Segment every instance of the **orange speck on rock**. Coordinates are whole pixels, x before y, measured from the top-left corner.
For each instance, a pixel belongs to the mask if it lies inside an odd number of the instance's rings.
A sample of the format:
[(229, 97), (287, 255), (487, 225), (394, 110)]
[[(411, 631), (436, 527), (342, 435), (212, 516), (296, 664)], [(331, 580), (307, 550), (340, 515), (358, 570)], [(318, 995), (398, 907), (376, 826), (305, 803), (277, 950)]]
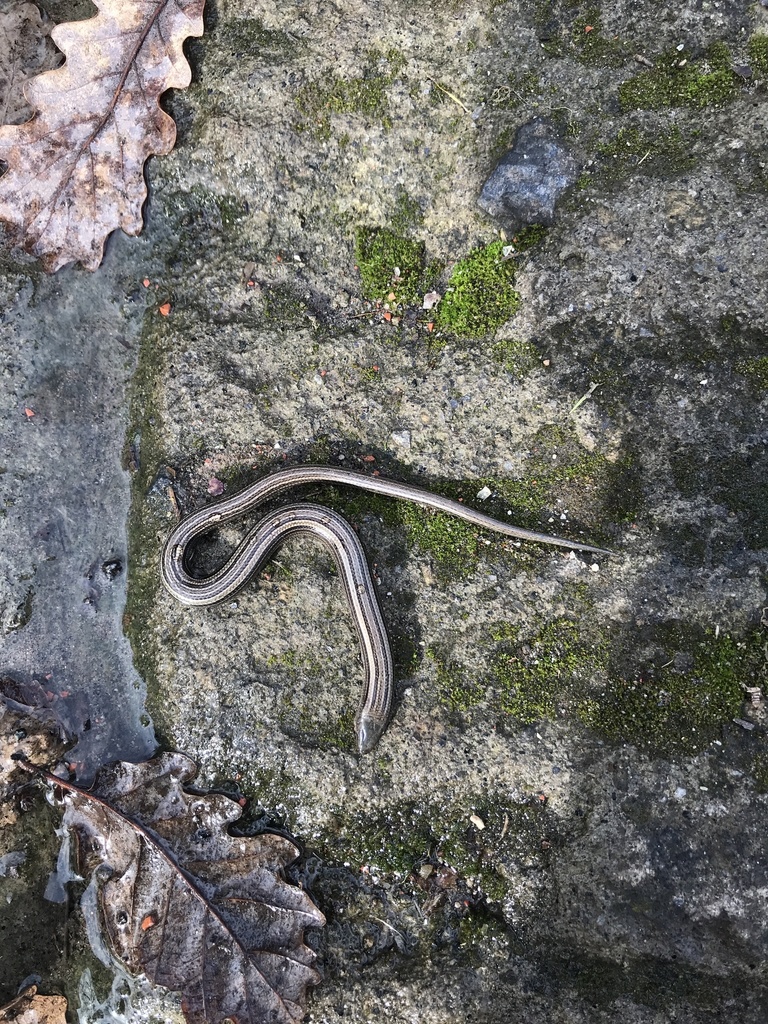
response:
[(150, 279), (146, 278), (144, 278), (142, 282), (142, 283), (145, 288), (149, 288), (151, 283)]
[(432, 332), (434, 328), (434, 322), (430, 322), (426, 324), (426, 328), (428, 332)]
[(166, 317), (170, 314), (171, 310), (171, 305), (168, 301), (159, 307), (158, 311), (162, 316)]
[(28, 407), (25, 407), (24, 412), (27, 418), (30, 419), (35, 416), (35, 414), (34, 410)]
[(387, 310), (388, 311), (384, 311), (383, 316), (386, 321), (391, 321), (392, 317), (392, 316), (391, 312)]
[(586, 34), (594, 30), (594, 26), (590, 25), (586, 25), (584, 30)]
[(148, 914), (141, 922), (141, 927), (142, 931), (146, 931), (152, 927), (156, 924), (156, 917), (152, 914)]
[(367, 462), (374, 462), (375, 460), (375, 456), (371, 455), (367, 455), (363, 456), (362, 461)]

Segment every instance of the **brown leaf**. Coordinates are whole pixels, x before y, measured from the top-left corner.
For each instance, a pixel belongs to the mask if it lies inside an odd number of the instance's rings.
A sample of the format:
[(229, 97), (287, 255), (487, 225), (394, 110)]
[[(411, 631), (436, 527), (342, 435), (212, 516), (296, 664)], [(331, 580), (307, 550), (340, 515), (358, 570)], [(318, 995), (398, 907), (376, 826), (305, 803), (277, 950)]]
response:
[(58, 25), (50, 35), (67, 57), (63, 66), (28, 81), (24, 96), (36, 112), (25, 125), (0, 127), (0, 159), (9, 165), (0, 182), (0, 222), (5, 223), (11, 243), (23, 246), (51, 272), (77, 259), (90, 271), (99, 267), (107, 234), (119, 226), (129, 235), (140, 234), (146, 187), (142, 168), (149, 155), (169, 153), (177, 135), (173, 119), (159, 107), (159, 96), (169, 88), (186, 88), (192, 76), (182, 49), (186, 37), (202, 35), (204, 0), (94, 0), (99, 13), (92, 19)]
[(23, 766), (31, 764), (36, 767), (51, 767), (61, 760), (71, 739), (58, 712), (52, 705), (39, 683), (20, 683), (8, 677), (0, 677), (0, 804), (30, 784), (33, 775)]
[(222, 794), (193, 795), (183, 788), (197, 772), (194, 763), (182, 753), (167, 753), (140, 764), (121, 762), (100, 770), (90, 792), (48, 776), (66, 792), (64, 824), (77, 834), (80, 873), (96, 872), (99, 908), (106, 939), (114, 954), (134, 973), (143, 972), (152, 982), (181, 993), (184, 1012), (189, 1024), (218, 1024), (228, 1017), (240, 1024), (291, 1024), (302, 1019), (307, 987), (320, 980), (312, 965), (315, 954), (303, 943), (304, 928), (323, 926), (324, 917), (304, 892), (282, 880), (283, 869), (299, 852), (288, 839), (271, 833), (245, 839), (228, 835), (227, 826), (241, 815), (239, 803)]
[(24, 82), (35, 75), (58, 66), (63, 58), (49, 40), (51, 24), (33, 3), (21, 2), (6, 10), (0, 10), (0, 123), (18, 124), (29, 119), (32, 111), (22, 95)]
[(36, 986), (32, 985), (19, 994), (16, 998), (4, 1006), (0, 1008), (0, 1024), (11, 1022), (15, 1024), (66, 1024), (66, 1017), (67, 999), (62, 996), (42, 996), (37, 994)]

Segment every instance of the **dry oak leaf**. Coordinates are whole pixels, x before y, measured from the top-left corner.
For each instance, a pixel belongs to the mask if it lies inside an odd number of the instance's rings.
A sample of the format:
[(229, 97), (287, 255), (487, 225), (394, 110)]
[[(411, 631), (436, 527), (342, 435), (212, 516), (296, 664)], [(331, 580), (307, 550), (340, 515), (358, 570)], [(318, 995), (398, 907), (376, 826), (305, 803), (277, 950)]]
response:
[(0, 1008), (0, 1024), (53, 1024), (66, 1024), (67, 999), (62, 996), (44, 996), (38, 995), (36, 986), (32, 985), (20, 993), (14, 1000)]
[(52, 25), (33, 3), (22, 2), (5, 9), (6, 5), (0, 4), (0, 124), (18, 124), (28, 120), (32, 112), (23, 97), (23, 83), (38, 73), (60, 66), (61, 56), (49, 40)]
[(269, 833), (250, 838), (230, 836), (226, 827), (241, 815), (241, 806), (225, 794), (194, 794), (183, 788), (196, 774), (195, 763), (181, 753), (166, 753), (140, 764), (121, 762), (100, 769), (90, 791), (46, 774), (48, 781), (65, 792), (64, 823), (77, 837), (78, 869), (82, 875), (95, 872), (101, 921), (109, 948), (131, 973), (144, 973), (154, 983), (181, 993), (183, 1013), (190, 1024), (218, 1024), (228, 1018), (240, 1024), (294, 1024), (303, 1018), (307, 987), (320, 980), (312, 965), (316, 955), (303, 942), (305, 928), (324, 926), (325, 918), (301, 889), (282, 880), (282, 871), (300, 852), (287, 838)]
[(170, 153), (176, 138), (175, 122), (159, 106), (159, 96), (169, 88), (185, 88), (191, 81), (191, 71), (182, 49), (186, 37), (202, 35), (204, 0), (93, 0), (99, 12), (93, 19), (57, 25), (50, 36), (67, 57), (64, 65), (27, 81), (23, 93), (36, 113), (25, 124), (0, 126), (0, 159), (9, 166), (0, 180), (0, 222), (5, 224), (11, 244), (24, 246), (50, 273), (77, 259), (90, 271), (99, 267), (107, 235), (119, 226), (130, 236), (141, 233), (142, 207), (147, 193), (143, 169), (149, 155)]
[(71, 739), (58, 709), (48, 697), (40, 684), (35, 682), (20, 683), (10, 677), (0, 676), (0, 826), (9, 825), (16, 817), (14, 806), (16, 797), (31, 784), (29, 764), (39, 767), (52, 767), (63, 758)]

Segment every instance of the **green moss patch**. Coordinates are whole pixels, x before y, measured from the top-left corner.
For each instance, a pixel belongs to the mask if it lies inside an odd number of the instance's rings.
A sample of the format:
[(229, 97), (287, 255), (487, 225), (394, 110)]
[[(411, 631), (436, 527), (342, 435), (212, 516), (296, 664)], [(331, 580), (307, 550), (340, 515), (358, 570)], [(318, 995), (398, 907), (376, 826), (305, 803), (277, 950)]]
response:
[(539, 75), (533, 70), (511, 72), (505, 83), (493, 89), (488, 99), (489, 104), (494, 107), (509, 110), (515, 110), (539, 94), (541, 90), (541, 83)]
[(576, 621), (566, 618), (559, 618), (543, 624), (536, 632), (523, 640), (519, 632), (506, 624), (496, 629), (493, 637), (503, 642), (493, 661), (492, 680), (500, 692), (501, 711), (524, 725), (556, 717), (560, 698), (574, 695), (584, 690), (595, 674), (605, 667), (607, 655), (604, 644), (597, 644), (587, 639)]
[(540, 356), (536, 348), (532, 343), (517, 339), (504, 339), (494, 344), (492, 351), (492, 355), (495, 362), (507, 373), (517, 378), (523, 378), (532, 370), (540, 365)]
[(736, 370), (748, 378), (754, 384), (758, 387), (764, 390), (768, 390), (768, 356), (742, 361), (736, 364)]
[(415, 241), (398, 234), (388, 228), (361, 228), (357, 231), (355, 245), (355, 256), (361, 277), (364, 296), (372, 301), (388, 302), (392, 304), (412, 304), (421, 298), (429, 284), (425, 247), (423, 241)]
[[(521, 867), (544, 869), (548, 863), (549, 851), (558, 841), (556, 823), (543, 801), (536, 796), (516, 804), (503, 794), (490, 793), (485, 795), (469, 794), (456, 804), (441, 805), (411, 801), (395, 804), (382, 813), (348, 820), (340, 813), (334, 828), (316, 844), (321, 855), (331, 860), (343, 860), (354, 868), (381, 872), (415, 884), (422, 891), (453, 889), (468, 885), (492, 902), (500, 901), (510, 892)], [(433, 870), (430, 875), (422, 875), (418, 869), (427, 863)]]
[(753, 73), (757, 77), (761, 79), (768, 79), (768, 34), (762, 33), (755, 33), (748, 42), (748, 53)]
[(723, 725), (739, 715), (745, 695), (742, 685), (760, 685), (764, 668), (764, 653), (757, 634), (742, 640), (708, 631), (680, 628), (668, 631), (659, 654), (642, 675), (629, 678), (613, 677), (601, 695), (582, 704), (579, 714), (584, 722), (613, 739), (674, 755), (691, 755), (699, 752), (719, 736)]
[[(451, 711), (471, 716), (476, 710), (507, 728), (509, 719), (519, 727), (570, 715), (615, 743), (630, 743), (666, 757), (694, 756), (720, 737), (724, 726), (743, 713), (746, 686), (759, 686), (764, 679), (765, 653), (758, 633), (739, 638), (696, 626), (666, 623), (652, 629), (632, 629), (622, 635), (609, 631), (595, 621), (588, 601), (582, 597), (573, 604), (573, 614), (526, 626), (502, 622), (492, 628), (487, 673), (480, 679), (462, 664), (431, 649), (429, 655), (437, 667), (437, 700)], [(765, 763), (756, 761), (752, 771), (760, 785), (763, 780)]]
[(355, 706), (351, 703), (338, 713), (335, 700), (328, 701), (328, 665), (322, 658), (308, 652), (289, 650), (279, 656), (270, 658), (267, 663), (276, 690), (281, 694), (278, 720), (281, 728), (286, 734), (295, 738), (304, 746), (329, 750), (336, 749), (351, 753), (356, 750), (354, 722)]
[(710, 47), (704, 57), (694, 60), (687, 52), (670, 51), (663, 54), (657, 59), (655, 67), (630, 79), (619, 86), (619, 99), (623, 109), (661, 109), (671, 107), (686, 106), (698, 109), (724, 104), (735, 97), (739, 87), (739, 79), (732, 69), (730, 51), (724, 43), (717, 43)]
[(691, 153), (690, 144), (683, 139), (682, 134), (676, 127), (668, 131), (645, 131), (633, 126), (625, 126), (611, 139), (598, 146), (599, 172), (601, 180), (611, 184), (625, 179), (628, 174), (636, 172), (655, 177), (671, 178), (690, 170), (696, 162)]
[(577, 59), (586, 66), (603, 67), (617, 67), (622, 65), (629, 55), (626, 45), (617, 38), (610, 38), (604, 34), (600, 9), (596, 7), (587, 8), (586, 13), (577, 19), (573, 29), (572, 40)]
[[(552, 425), (540, 429), (532, 439), (524, 478), (518, 480), (484, 477), (467, 480), (430, 480), (429, 488), (455, 500), (477, 505), (475, 496), (486, 485), (492, 493), (481, 509), (500, 520), (533, 529), (545, 529), (541, 514), (559, 499), (565, 499), (576, 520), (623, 522), (634, 518), (642, 500), (641, 481), (628, 455), (611, 463), (601, 454), (585, 450), (571, 427)], [(498, 535), (478, 529), (451, 516), (437, 513), (408, 502), (395, 502), (385, 498), (337, 491), (327, 492), (333, 507), (354, 519), (372, 513), (380, 516), (386, 523), (404, 525), (410, 542), (430, 556), (437, 576), (446, 579), (460, 578), (474, 571), (486, 546), (484, 540)], [(535, 549), (527, 545), (513, 557), (527, 560)], [(597, 526), (590, 524), (588, 538), (596, 543), (600, 538)], [(568, 532), (561, 522), (556, 531)]]
[(374, 51), (369, 52), (361, 75), (349, 78), (344, 78), (330, 74), (303, 86), (295, 97), (296, 106), (303, 118), (296, 128), (310, 130), (319, 137), (326, 139), (331, 136), (331, 115), (356, 114), (371, 122), (379, 122), (385, 126), (389, 125), (387, 89), (403, 67), (403, 56), (393, 49), (384, 54)]
[(224, 21), (216, 27), (215, 33), (211, 33), (211, 44), (222, 48), (237, 57), (243, 54), (256, 55), (262, 62), (274, 62), (294, 56), (304, 48), (303, 41), (297, 37), (281, 31), (268, 29), (260, 19), (247, 17)]
[(459, 337), (479, 337), (491, 333), (511, 318), (520, 306), (520, 297), (513, 287), (516, 268), (514, 261), (504, 255), (504, 242), (498, 241), (476, 249), (454, 266), (446, 292), (437, 310), (436, 322), (441, 329)]
[(446, 579), (464, 577), (474, 570), (478, 563), (480, 542), (477, 529), (453, 517), (439, 513), (432, 513), (418, 506), (408, 503), (402, 510), (401, 519), (408, 531), (410, 540), (432, 557), (438, 575)]

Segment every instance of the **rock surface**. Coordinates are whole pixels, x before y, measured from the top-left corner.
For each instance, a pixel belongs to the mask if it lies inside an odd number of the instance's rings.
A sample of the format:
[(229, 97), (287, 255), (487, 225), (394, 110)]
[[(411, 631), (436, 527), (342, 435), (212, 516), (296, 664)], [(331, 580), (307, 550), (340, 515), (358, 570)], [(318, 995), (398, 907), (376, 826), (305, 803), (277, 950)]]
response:
[(539, 224), (551, 227), (555, 216), (555, 205), (560, 196), (577, 180), (581, 168), (575, 158), (559, 140), (547, 121), (535, 119), (518, 130), (512, 148), (503, 155), (493, 172), (483, 185), (478, 202), (481, 208), (501, 223), (510, 236), (528, 225)]
[[(75, 692), (92, 712), (77, 749), (83, 775), (108, 756), (140, 756), (152, 747), (141, 687), (160, 742), (201, 762), (201, 779), (251, 798), (251, 827), (285, 827), (305, 845), (296, 870), (329, 922), (312, 937), (326, 979), (310, 999), (310, 1021), (633, 1022), (765, 1021), (768, 1011), (765, 698), (766, 589), (768, 324), (763, 256), (768, 240), (765, 162), (768, 10), (736, 2), (662, 10), (649, 0), (579, 11), (564, 4), (437, 5), (355, 0), (341, 10), (316, 0), (280, 5), (221, 0), (208, 6), (206, 36), (189, 44), (194, 85), (166, 101), (180, 128), (176, 152), (150, 164), (147, 228), (140, 239), (115, 238), (97, 274), (68, 269), (46, 280), (33, 265), (3, 257), (3, 472), (2, 674), (50, 678), (54, 693)], [(609, 546), (617, 553), (596, 563), (545, 548), (519, 546), (342, 490), (312, 493), (350, 516), (371, 558), (395, 652), (398, 693), (392, 722), (372, 755), (356, 755), (352, 723), (361, 682), (353, 627), (328, 557), (309, 542), (292, 545), (234, 600), (208, 610), (180, 608), (160, 588), (156, 559), (175, 518), (278, 467), (311, 460), (419, 482), (508, 520)], [(41, 899), (56, 853), (48, 808), (39, 804), (2, 833), (0, 892), (0, 949), (22, 934), (0, 969), (0, 1005), (33, 970), (45, 991), (61, 988), (95, 1021), (118, 1009), (120, 988), (88, 952), (84, 927)], [(552, 124), (585, 169), (559, 200), (548, 232), (504, 239), (476, 202), (498, 158), (534, 117)], [(199, 568), (211, 569), (243, 532), (230, 526), (200, 547)], [(137, 984), (128, 994), (132, 1021), (170, 1012)], [(461, 338), (448, 312), (463, 301), (489, 329)], [(514, 272), (514, 302), (494, 306), (500, 266)], [(47, 3), (53, 19), (88, 15), (87, 3)], [(118, 559), (128, 568), (111, 578), (99, 568)], [(360, 228), (382, 245), (354, 246)]]

